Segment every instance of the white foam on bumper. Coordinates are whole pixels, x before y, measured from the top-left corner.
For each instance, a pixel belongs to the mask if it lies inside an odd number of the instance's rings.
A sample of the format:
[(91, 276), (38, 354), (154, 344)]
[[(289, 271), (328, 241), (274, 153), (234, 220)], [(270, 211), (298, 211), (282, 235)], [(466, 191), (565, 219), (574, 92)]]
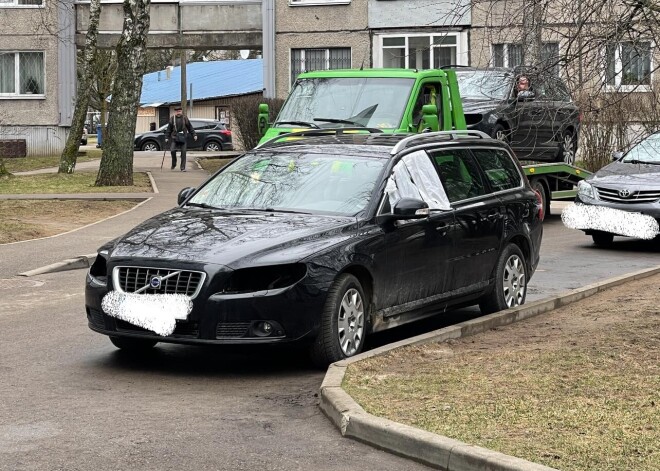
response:
[(629, 212), (607, 207), (577, 204), (566, 207), (562, 212), (561, 217), (565, 226), (572, 229), (587, 230), (597, 230), (619, 235), (649, 240), (659, 235), (660, 231), (658, 221), (650, 216), (637, 213)]
[(102, 308), (104, 312), (113, 317), (123, 320), (132, 324), (154, 332), (162, 336), (168, 336), (174, 331), (177, 319), (186, 320), (192, 309), (192, 302), (187, 296), (179, 294), (145, 294), (125, 293), (110, 291), (102, 298)]

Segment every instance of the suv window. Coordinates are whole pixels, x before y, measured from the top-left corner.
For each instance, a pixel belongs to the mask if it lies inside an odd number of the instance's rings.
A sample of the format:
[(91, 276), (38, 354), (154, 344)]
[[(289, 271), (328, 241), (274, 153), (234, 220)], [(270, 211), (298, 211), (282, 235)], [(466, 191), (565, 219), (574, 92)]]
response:
[(556, 79), (548, 79), (548, 97), (553, 100), (558, 101), (571, 102), (571, 97), (566, 87), (560, 80)]
[(467, 150), (443, 150), (430, 153), (437, 168), (448, 198), (450, 202), (454, 202), (466, 199), (480, 196), (485, 194), (485, 190), (483, 181), (477, 165), (473, 158)]
[(216, 127), (216, 123), (207, 121), (201, 121), (191, 120), (192, 125), (195, 130), (208, 129), (213, 129)]
[(494, 191), (501, 191), (520, 187), (522, 184), (522, 179), (518, 167), (507, 152), (501, 149), (472, 149)]

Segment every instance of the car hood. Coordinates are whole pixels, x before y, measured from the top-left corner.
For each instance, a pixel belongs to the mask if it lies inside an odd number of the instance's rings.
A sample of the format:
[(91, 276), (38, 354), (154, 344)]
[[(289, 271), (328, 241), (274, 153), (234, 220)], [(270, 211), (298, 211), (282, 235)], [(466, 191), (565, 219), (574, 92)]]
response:
[(501, 100), (473, 99), (464, 99), (462, 101), (463, 109), (464, 113), (474, 114), (479, 113), (483, 113), (491, 111), (495, 108), (501, 104)]
[(642, 187), (650, 189), (660, 188), (660, 165), (630, 164), (632, 163), (613, 162), (596, 172), (589, 180), (591, 184), (614, 186), (627, 185), (633, 187)]
[(163, 259), (209, 263), (238, 268), (248, 265), (292, 262), (300, 260), (349, 238), (356, 234), (356, 218), (350, 217), (280, 213), (228, 212), (203, 209), (176, 208), (149, 219), (117, 240), (110, 254), (111, 258), (138, 257), (148, 259)]

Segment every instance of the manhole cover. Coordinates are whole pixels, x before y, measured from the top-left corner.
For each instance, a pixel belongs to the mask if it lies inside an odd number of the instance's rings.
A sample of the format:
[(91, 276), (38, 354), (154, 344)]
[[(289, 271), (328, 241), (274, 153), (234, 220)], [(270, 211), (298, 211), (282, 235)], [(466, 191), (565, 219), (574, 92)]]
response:
[(41, 286), (45, 283), (41, 281), (19, 278), (13, 278), (9, 279), (0, 279), (0, 290), (5, 289), (28, 288), (32, 288)]

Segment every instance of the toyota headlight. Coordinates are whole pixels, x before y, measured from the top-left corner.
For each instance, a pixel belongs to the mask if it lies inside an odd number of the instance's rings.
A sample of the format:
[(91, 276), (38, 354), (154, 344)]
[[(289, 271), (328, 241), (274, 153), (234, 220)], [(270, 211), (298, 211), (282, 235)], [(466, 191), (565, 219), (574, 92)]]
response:
[(582, 180), (578, 182), (578, 193), (579, 195), (588, 197), (594, 199), (596, 199), (596, 194), (594, 189), (592, 185), (586, 181)]

